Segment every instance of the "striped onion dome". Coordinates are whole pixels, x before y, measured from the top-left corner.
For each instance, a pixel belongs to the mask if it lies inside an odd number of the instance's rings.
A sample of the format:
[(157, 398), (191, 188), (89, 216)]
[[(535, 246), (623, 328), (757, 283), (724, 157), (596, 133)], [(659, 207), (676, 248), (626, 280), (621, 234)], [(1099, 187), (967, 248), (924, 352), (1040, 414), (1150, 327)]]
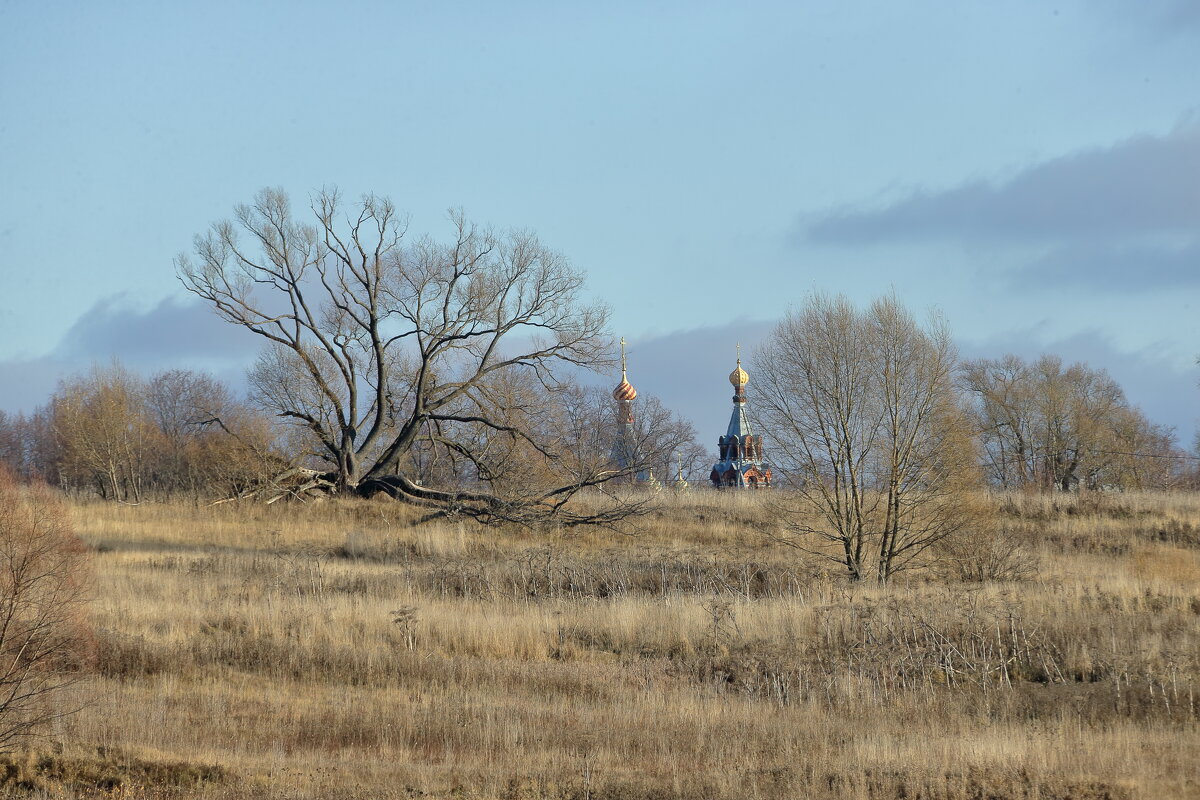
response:
[(620, 339), (621, 355), (621, 362), (622, 380), (613, 391), (613, 397), (620, 402), (629, 402), (633, 400), (637, 397), (637, 390), (627, 381), (627, 368), (625, 351), (626, 343), (624, 338)]

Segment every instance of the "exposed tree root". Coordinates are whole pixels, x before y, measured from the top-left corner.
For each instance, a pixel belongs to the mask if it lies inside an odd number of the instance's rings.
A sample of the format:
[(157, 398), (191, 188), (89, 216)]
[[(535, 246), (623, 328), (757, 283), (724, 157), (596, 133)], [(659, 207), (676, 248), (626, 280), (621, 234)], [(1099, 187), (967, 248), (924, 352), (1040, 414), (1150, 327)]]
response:
[[(615, 529), (622, 522), (645, 513), (650, 507), (651, 497), (619, 498), (603, 487), (614, 476), (606, 474), (532, 495), (507, 497), (485, 492), (462, 490), (444, 490), (422, 487), (401, 474), (365, 480), (355, 487), (338, 487), (334, 474), (307, 468), (294, 467), (253, 488), (216, 501), (210, 505), (252, 500), (268, 505), (281, 501), (305, 503), (342, 495), (370, 498), (382, 494), (392, 499), (430, 510), (425, 519), (467, 517), (487, 524), (510, 523), (529, 528), (560, 527), (567, 528), (590, 525)], [(583, 512), (566, 506), (584, 489), (598, 489), (608, 502)]]

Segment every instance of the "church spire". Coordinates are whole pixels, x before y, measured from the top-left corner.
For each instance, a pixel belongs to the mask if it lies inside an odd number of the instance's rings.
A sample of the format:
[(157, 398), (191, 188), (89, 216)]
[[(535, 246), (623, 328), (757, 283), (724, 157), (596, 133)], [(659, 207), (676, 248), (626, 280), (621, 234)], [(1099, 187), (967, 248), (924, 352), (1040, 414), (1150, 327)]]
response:
[(630, 424), (633, 422), (632, 411), (632, 402), (637, 398), (637, 391), (629, 382), (627, 376), (626, 349), (626, 342), (624, 338), (620, 339), (621, 354), (621, 363), (622, 377), (621, 381), (613, 390), (613, 398), (618, 401), (621, 412), (622, 420)]
[(733, 408), (726, 434), (718, 439), (719, 460), (713, 467), (710, 478), (717, 488), (759, 488), (771, 486), (772, 477), (770, 465), (765, 461), (761, 436), (754, 436), (746, 411), (747, 400), (744, 390), (750, 379), (749, 374), (743, 369), (740, 354), (740, 343), (738, 343), (736, 368), (729, 376), (729, 380), (735, 391), (733, 398)]
[(674, 485), (675, 490), (680, 491), (686, 491), (689, 487), (688, 481), (684, 478), (682, 469), (683, 465), (682, 459), (679, 459), (677, 452), (675, 455), (677, 462), (677, 470)]
[(612, 460), (619, 469), (627, 470), (638, 466), (637, 472), (629, 480), (639, 482), (648, 480), (648, 474), (640, 468), (642, 464), (641, 454), (634, 422), (633, 403), (637, 396), (637, 391), (627, 378), (626, 340), (621, 337), (621, 382), (613, 389), (612, 396), (617, 402), (618, 422), (613, 441)]

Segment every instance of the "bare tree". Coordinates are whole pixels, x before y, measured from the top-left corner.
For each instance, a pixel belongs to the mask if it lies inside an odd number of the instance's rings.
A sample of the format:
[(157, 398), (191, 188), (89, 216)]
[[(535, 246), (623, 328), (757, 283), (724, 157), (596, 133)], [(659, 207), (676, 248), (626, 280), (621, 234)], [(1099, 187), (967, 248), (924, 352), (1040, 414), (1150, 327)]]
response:
[(52, 402), (53, 429), (61, 450), (60, 471), (67, 482), (91, 486), (104, 498), (124, 502), (140, 502), (147, 487), (152, 455), (157, 445), (157, 431), (145, 412), (143, 400), (144, 385), (140, 378), (117, 364), (105, 368), (95, 367), (86, 375), (66, 381), (59, 386)]
[(874, 302), (868, 317), (874, 336), (876, 366), (883, 414), (882, 457), (877, 466), (878, 479), (886, 477), (886, 504), (878, 551), (878, 577), (884, 582), (939, 541), (963, 530), (978, 519), (977, 491), (982, 486), (965, 413), (952, 386), (958, 356), (945, 321), (934, 317), (923, 327), (891, 296)]
[(27, 436), (26, 431), (27, 424), (23, 414), (11, 415), (0, 409), (0, 468), (7, 468), (18, 474), (26, 474), (28, 459), (26, 452), (27, 448), (26, 441)]
[[(575, 389), (566, 408), (566, 426), (559, 434), (583, 472), (616, 469), (618, 461), (624, 461), (626, 477), (632, 479), (639, 475), (653, 478), (665, 486), (680, 472), (685, 479), (695, 481), (707, 469), (708, 451), (698, 442), (694, 426), (664, 406), (658, 397), (643, 393), (638, 395), (633, 406), (633, 422), (627, 427), (609, 391), (599, 387)], [(622, 451), (619, 459), (615, 452), (618, 448)], [(593, 466), (582, 470), (584, 463)]]
[[(389, 200), (371, 195), (347, 208), (336, 191), (320, 191), (312, 200), (313, 224), (298, 222), (283, 191), (263, 190), (250, 205), (237, 206), (233, 222), (220, 222), (195, 240), (194, 258), (181, 254), (175, 265), (185, 287), (212, 305), (221, 317), (254, 333), (268, 344), (251, 379), (258, 401), (303, 428), (326, 469), (322, 477), (336, 491), (368, 494), (381, 491), (406, 500), (486, 516), (507, 516), (518, 505), (497, 491), (479, 444), (502, 437), (532, 449), (552, 469), (561, 464), (551, 443), (540, 439), (524, 425), (529, 416), (503, 387), (518, 384), (555, 391), (564, 387), (562, 367), (590, 367), (606, 359), (606, 308), (582, 300), (583, 275), (526, 231), (498, 233), (471, 225), (460, 212), (451, 213), (452, 238), (444, 243), (428, 238), (408, 242), (405, 222)], [(411, 470), (413, 450), (429, 438), (476, 466), (479, 487), (432, 487), (416, 481)], [(564, 474), (561, 481), (518, 503), (568, 518), (562, 503), (580, 489), (613, 477), (600, 469), (587, 475)]]
[(1038, 388), (1035, 394), (1041, 438), (1040, 455), (1044, 469), (1043, 476), (1050, 485), (1066, 491), (1079, 485), (1083, 467), (1097, 456), (1107, 432), (1114, 428), (1118, 415), (1127, 405), (1122, 389), (1104, 370), (1092, 370), (1079, 362), (1064, 369), (1061, 358), (1047, 355), (1039, 359), (1033, 366)]
[(882, 421), (881, 407), (872, 401), (874, 375), (870, 358), (870, 333), (846, 298), (811, 297), (800, 313), (788, 313), (757, 354), (751, 406), (760, 420), (760, 427), (772, 431), (775, 463), (801, 502), (799, 508), (787, 509), (792, 528), (801, 534), (796, 546), (825, 555), (825, 549), (808, 543), (809, 535), (836, 545), (834, 559), (842, 563), (853, 581), (867, 577), (869, 546), (884, 497), (871, 491), (870, 460), (877, 447)]
[(1000, 359), (980, 359), (963, 363), (961, 367), (961, 384), (974, 399), (971, 411), (982, 447), (984, 464), (990, 479), (1003, 488), (1014, 488), (1031, 484), (1038, 469), (1036, 425), (1035, 386), (1032, 370), (1023, 360), (1014, 355), (1007, 355)]
[(90, 641), (84, 622), (87, 568), (85, 547), (70, 531), (68, 512), (44, 483), (21, 487), (6, 470), (0, 469), (0, 750), (9, 749), (14, 742), (37, 732), (40, 725), (66, 713), (61, 692), (79, 676)]
[(52, 400), (20, 419), (19, 431), (22, 435), (22, 451), (23, 463), (16, 472), (24, 480), (41, 479), (50, 485), (63, 486), (63, 477), (61, 470), (63, 456), (61, 444), (54, 430), (53, 403)]
[(708, 449), (698, 441), (696, 430), (691, 422), (680, 417), (662, 404), (658, 397), (643, 393), (638, 399), (637, 413), (635, 417), (635, 430), (638, 443), (637, 450), (647, 471), (666, 485), (680, 475), (687, 481), (698, 483), (705, 481), (711, 465), (711, 455)]
[(1166, 489), (1185, 484), (1188, 456), (1178, 445), (1174, 430), (1169, 426), (1152, 423), (1138, 408), (1129, 407), (1116, 410), (1110, 426), (1095, 448), (1093, 457), (1086, 466), (1084, 473), (1085, 486), (1092, 489), (1111, 487), (1129, 490)]
[[(956, 357), (947, 329), (938, 319), (922, 326), (892, 298), (883, 298), (861, 313), (844, 298), (816, 297), (786, 317), (757, 355), (753, 403), (763, 428), (773, 431), (775, 460), (793, 492), (780, 495), (792, 532), (785, 542), (840, 562), (854, 581), (873, 573), (882, 582), (914, 562), (938, 542), (965, 529), (978, 516), (972, 492), (979, 484), (968, 428), (951, 384)], [(800, 503), (787, 506), (794, 496)]]
[(195, 496), (214, 493), (228, 495), (245, 491), (259, 484), (286, 463), (274, 443), (274, 432), (268, 418), (235, 399), (228, 386), (206, 373), (183, 369), (171, 369), (154, 374), (145, 384), (143, 395), (144, 413), (158, 430), (157, 449), (153, 456), (153, 485), (156, 490), (167, 493), (187, 492)]

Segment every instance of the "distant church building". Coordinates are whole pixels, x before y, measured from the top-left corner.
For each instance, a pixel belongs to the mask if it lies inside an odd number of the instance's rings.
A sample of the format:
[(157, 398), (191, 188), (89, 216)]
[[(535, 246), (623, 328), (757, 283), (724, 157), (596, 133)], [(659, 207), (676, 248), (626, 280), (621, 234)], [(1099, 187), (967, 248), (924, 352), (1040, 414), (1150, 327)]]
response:
[(771, 466), (765, 460), (765, 455), (761, 436), (754, 436), (745, 412), (746, 400), (744, 389), (749, 380), (749, 375), (741, 368), (740, 351), (736, 368), (728, 377), (735, 390), (732, 415), (725, 435), (719, 438), (719, 461), (713, 465), (710, 478), (716, 488), (740, 488), (755, 489), (770, 487), (772, 480)]
[(620, 341), (622, 377), (621, 382), (614, 388), (612, 395), (617, 404), (617, 427), (611, 454), (611, 459), (618, 469), (623, 471), (635, 466), (640, 467), (636, 473), (621, 479), (621, 483), (654, 483), (653, 475), (646, 470), (639, 444), (634, 422), (633, 404), (637, 397), (637, 392), (634, 386), (628, 382), (624, 338)]

